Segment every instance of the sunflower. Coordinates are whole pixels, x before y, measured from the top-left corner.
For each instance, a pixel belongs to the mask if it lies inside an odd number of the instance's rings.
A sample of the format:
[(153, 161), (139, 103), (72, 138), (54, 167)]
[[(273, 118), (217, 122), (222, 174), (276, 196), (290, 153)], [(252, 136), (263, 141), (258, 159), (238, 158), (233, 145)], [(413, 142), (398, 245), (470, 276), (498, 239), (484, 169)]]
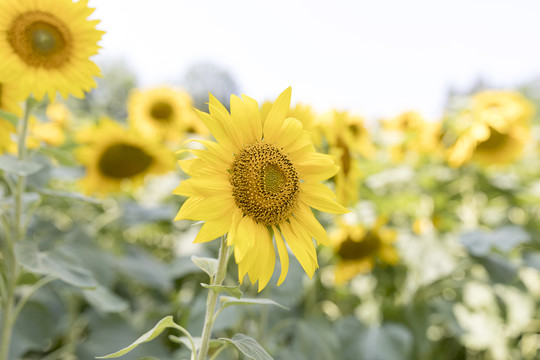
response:
[(267, 116), (263, 119), (256, 101), (244, 95), (241, 98), (231, 95), (231, 113), (211, 94), (209, 101), (209, 113), (198, 112), (200, 117), (218, 142), (201, 141), (206, 150), (188, 150), (198, 157), (180, 161), (181, 167), (191, 178), (184, 181), (174, 190), (175, 194), (189, 197), (182, 206), (175, 220), (183, 219), (205, 221), (194, 242), (204, 242), (212, 240), (227, 233), (227, 244), (234, 247), (235, 260), (238, 265), (240, 283), (247, 273), (252, 284), (258, 281), (259, 292), (265, 287), (274, 271), (275, 263), (274, 237), (282, 268), (278, 284), (282, 283), (287, 274), (289, 259), (285, 241), (310, 278), (318, 266), (316, 251), (312, 238), (323, 244), (330, 244), (326, 232), (314, 216), (310, 207), (332, 213), (347, 213), (347, 209), (338, 204), (332, 191), (319, 182), (332, 176), (339, 170), (330, 156), (316, 152), (309, 135), (303, 128), (299, 120), (288, 117), (292, 88), (288, 88), (277, 98)]
[(534, 111), (533, 105), (524, 97), (517, 93), (501, 91), (487, 91), (477, 94), (472, 98), (470, 106), (453, 119), (448, 131), (457, 134), (456, 139), (448, 150), (448, 161), (451, 166), (458, 167), (471, 160), (485, 165), (510, 163), (520, 157), (526, 144), (530, 138), (530, 124)]
[(97, 53), (99, 47), (97, 43), (104, 32), (94, 29), (99, 20), (86, 20), (93, 10), (87, 7), (87, 0), (75, 2), (68, 0), (1, 0), (0, 6), (0, 56), (2, 63), (0, 70), (0, 81), (15, 82), (19, 83), (25, 95), (32, 93), (40, 101), (47, 93), (50, 99), (54, 98), (57, 90), (65, 98), (70, 94), (80, 98), (84, 97), (84, 93), (97, 85), (93, 77), (100, 75), (100, 70), (89, 58)]
[(163, 174), (174, 169), (174, 154), (154, 139), (146, 138), (136, 132), (125, 129), (117, 123), (109, 119), (102, 119), (97, 126), (81, 130), (77, 135), (78, 141), (85, 144), (82, 148), (78, 149), (77, 156), (86, 167), (87, 173), (82, 183), (87, 193), (99, 192), (104, 194), (125, 189), (129, 190), (141, 184), (147, 174)]
[(399, 259), (397, 252), (392, 244), (396, 241), (397, 234), (396, 230), (384, 228), (385, 220), (380, 217), (371, 229), (367, 228), (362, 225), (351, 225), (340, 222), (338, 229), (331, 234), (331, 239), (337, 259), (337, 264), (335, 272), (335, 280), (338, 285), (346, 282), (353, 278), (356, 274), (369, 272), (375, 267), (376, 257), (382, 263), (392, 265), (396, 264)]
[(358, 197), (358, 182), (361, 176), (361, 173), (358, 160), (360, 156), (364, 158), (371, 158), (375, 152), (375, 147), (371, 141), (369, 133), (364, 125), (364, 121), (362, 117), (334, 110), (327, 113), (320, 117), (319, 123), (321, 124), (323, 133), (327, 142), (328, 149), (327, 152), (333, 156), (340, 167), (339, 171), (333, 179), (336, 185), (337, 198), (340, 203), (344, 205), (357, 203)]
[(193, 100), (189, 94), (182, 90), (167, 86), (163, 86), (144, 90), (136, 89), (131, 92), (128, 101), (128, 120), (131, 126), (142, 133), (157, 137), (161, 140), (179, 140), (187, 133), (192, 133), (204, 136), (208, 135), (208, 130), (201, 124), (193, 108)]
[(432, 156), (441, 153), (442, 147), (440, 131), (441, 123), (427, 122), (420, 113), (413, 111), (407, 111), (389, 120), (384, 120), (381, 122), (383, 133), (394, 139), (389, 147), (392, 160), (396, 162), (401, 162), (407, 157), (425, 154)]

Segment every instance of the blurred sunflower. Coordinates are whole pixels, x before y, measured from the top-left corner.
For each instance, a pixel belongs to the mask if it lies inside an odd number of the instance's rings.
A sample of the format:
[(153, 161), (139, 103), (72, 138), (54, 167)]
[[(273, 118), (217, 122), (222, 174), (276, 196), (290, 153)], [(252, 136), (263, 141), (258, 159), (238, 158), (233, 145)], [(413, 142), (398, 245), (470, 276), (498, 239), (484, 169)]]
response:
[(87, 193), (99, 192), (103, 194), (126, 189), (130, 190), (135, 187), (141, 185), (146, 175), (151, 174), (163, 174), (174, 169), (174, 154), (154, 139), (148, 139), (134, 131), (127, 130), (111, 119), (102, 119), (97, 126), (81, 130), (77, 135), (78, 142), (86, 144), (77, 151), (77, 156), (86, 167), (87, 173), (82, 183)]
[(457, 118), (453, 119), (448, 131), (457, 133), (457, 138), (448, 150), (448, 161), (451, 166), (458, 167), (469, 161), (477, 161), (485, 165), (510, 163), (520, 157), (526, 144), (530, 138), (530, 124), (534, 111), (533, 105), (524, 97), (518, 93), (501, 91), (488, 91), (477, 94), (472, 98), (470, 107), (461, 113)]
[(131, 93), (128, 100), (128, 121), (132, 127), (142, 133), (150, 136), (154, 136), (161, 140), (179, 141), (186, 133), (192, 133), (204, 136), (208, 135), (208, 130), (202, 125), (193, 108), (193, 101), (190, 95), (186, 92), (172, 87), (164, 86), (145, 90), (134, 89)]
[[(13, 114), (20, 118), (22, 115), (22, 109), (20, 103), (22, 100), (20, 89), (17, 84), (4, 83), (0, 83), (0, 110)], [(16, 145), (12, 138), (16, 133), (15, 125), (7, 120), (0, 117), (0, 154), (7, 151), (12, 151), (16, 150)]]
[(282, 283), (288, 271), (288, 254), (285, 241), (299, 261), (306, 273), (311, 277), (318, 266), (316, 251), (312, 238), (323, 244), (330, 244), (326, 232), (312, 213), (310, 207), (333, 213), (345, 213), (349, 211), (337, 203), (331, 190), (319, 182), (333, 176), (338, 169), (331, 157), (316, 152), (309, 135), (297, 119), (287, 117), (291, 98), (291, 87), (277, 97), (267, 116), (263, 119), (256, 101), (244, 95), (241, 98), (231, 95), (231, 113), (211, 94), (209, 101), (209, 114), (199, 112), (200, 117), (218, 142), (201, 141), (206, 150), (187, 150), (198, 157), (180, 161), (181, 168), (192, 178), (184, 181), (174, 190), (175, 194), (189, 197), (182, 206), (175, 220), (183, 219), (205, 221), (194, 242), (210, 241), (227, 233), (227, 246), (234, 246), (235, 259), (238, 266), (240, 283), (247, 273), (252, 284), (258, 281), (259, 292), (265, 287), (273, 273), (275, 265), (275, 253), (272, 237), (274, 235), (282, 267), (278, 285)]
[(46, 116), (48, 121), (43, 122), (31, 117), (29, 125), (29, 141), (34, 141), (43, 142), (52, 146), (62, 146), (66, 141), (66, 131), (70, 124), (71, 113), (64, 104), (57, 102), (51, 102), (46, 109)]
[(94, 29), (99, 20), (86, 20), (93, 10), (87, 7), (87, 0), (75, 2), (68, 0), (1, 0), (0, 6), (0, 56), (2, 63), (0, 70), (0, 81), (15, 82), (19, 83), (25, 96), (31, 93), (40, 101), (47, 93), (50, 99), (54, 99), (57, 90), (65, 98), (70, 94), (80, 98), (84, 97), (84, 92), (96, 86), (94, 76), (100, 76), (100, 70), (89, 58), (97, 53), (99, 47), (97, 43), (104, 32)]
[(392, 265), (396, 264), (399, 259), (398, 253), (392, 244), (396, 241), (397, 235), (397, 231), (390, 229), (384, 228), (385, 220), (380, 217), (370, 230), (362, 225), (350, 225), (343, 222), (339, 223), (339, 228), (332, 232), (331, 237), (332, 244), (337, 258), (337, 263), (335, 273), (335, 278), (336, 284), (341, 284), (346, 282), (353, 278), (357, 274), (370, 272), (374, 267), (377, 258), (382, 263)]
[(334, 157), (340, 168), (334, 179), (336, 186), (337, 199), (342, 205), (347, 205), (356, 203), (358, 199), (358, 182), (362, 174), (359, 166), (358, 157), (371, 158), (375, 153), (375, 148), (370, 138), (370, 135), (364, 125), (364, 121), (362, 117), (353, 115), (347, 112), (340, 112), (335, 110), (325, 114), (320, 118), (320, 122), (324, 136), (327, 142), (328, 149), (328, 153)]
[(405, 158), (410, 156), (417, 157), (418, 155), (427, 154), (431, 156), (436, 155), (441, 153), (442, 147), (440, 131), (441, 123), (427, 122), (420, 113), (413, 111), (407, 111), (391, 119), (381, 121), (381, 127), (384, 133), (394, 138), (389, 146), (391, 159), (396, 162), (403, 162)]

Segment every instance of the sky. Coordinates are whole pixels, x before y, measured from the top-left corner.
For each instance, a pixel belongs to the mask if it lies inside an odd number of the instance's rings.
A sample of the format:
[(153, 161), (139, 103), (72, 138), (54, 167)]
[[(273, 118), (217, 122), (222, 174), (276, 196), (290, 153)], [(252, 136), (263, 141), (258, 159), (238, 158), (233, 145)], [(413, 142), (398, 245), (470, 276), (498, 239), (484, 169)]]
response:
[(102, 48), (94, 60), (99, 63), (123, 59), (136, 74), (142, 87), (177, 83), (191, 65), (201, 62), (211, 62), (228, 71), (237, 82), (241, 91), (260, 102), (274, 98), (289, 85), (293, 88), (292, 103), (300, 102), (310, 104), (319, 112), (333, 108), (362, 115), (369, 119), (391, 117), (407, 110), (419, 110), (426, 118), (435, 120), (441, 116), (449, 89), (467, 91), (481, 80), (492, 87), (508, 89), (540, 77), (540, 56), (538, 16), (540, 12), (540, 1), (534, 0), (310, 0), (237, 1), (209, 0), (90, 0), (88, 4), (96, 9), (92, 17), (101, 20), (98, 28), (107, 32), (100, 43)]

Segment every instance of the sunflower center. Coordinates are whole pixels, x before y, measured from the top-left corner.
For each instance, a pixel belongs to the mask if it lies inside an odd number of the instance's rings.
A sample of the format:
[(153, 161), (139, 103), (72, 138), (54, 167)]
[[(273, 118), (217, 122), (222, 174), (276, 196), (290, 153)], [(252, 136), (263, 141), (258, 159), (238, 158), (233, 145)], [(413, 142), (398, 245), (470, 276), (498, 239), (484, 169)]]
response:
[(153, 158), (140, 148), (129, 144), (121, 144), (113, 144), (105, 150), (101, 156), (98, 163), (98, 168), (103, 175), (113, 178), (121, 179), (133, 177), (144, 172), (153, 163)]
[(488, 139), (477, 146), (477, 150), (482, 151), (490, 151), (502, 148), (506, 143), (508, 139), (508, 135), (499, 132), (492, 128), (490, 128), (490, 135)]
[(351, 238), (347, 238), (341, 245), (337, 252), (339, 257), (344, 260), (357, 260), (362, 259), (368, 257), (378, 250), (381, 244), (381, 241), (377, 234), (370, 231), (364, 237), (361, 241), (355, 241)]
[(230, 170), (230, 182), (233, 187), (233, 195), (237, 206), (242, 210), (244, 214), (251, 217), (254, 221), (267, 225), (276, 225), (286, 220), (291, 214), (296, 204), (299, 191), (299, 179), (294, 165), (287, 155), (283, 153), (281, 149), (273, 145), (262, 142), (247, 145), (237, 154)]
[(173, 114), (173, 110), (172, 106), (168, 103), (163, 101), (158, 101), (151, 106), (150, 111), (150, 115), (155, 119), (161, 122), (170, 122)]
[(19, 15), (14, 19), (7, 31), (7, 38), (9, 43), (16, 54), (27, 64), (34, 67), (59, 68), (70, 60), (73, 42), (70, 30), (61, 20), (52, 14), (40, 11), (29, 11)]

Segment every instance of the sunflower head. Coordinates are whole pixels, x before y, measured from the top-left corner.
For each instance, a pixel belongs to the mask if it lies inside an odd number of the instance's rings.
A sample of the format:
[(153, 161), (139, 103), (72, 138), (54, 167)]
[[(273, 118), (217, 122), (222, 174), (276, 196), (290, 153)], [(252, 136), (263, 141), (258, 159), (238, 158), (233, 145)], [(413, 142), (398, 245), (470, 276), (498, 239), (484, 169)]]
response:
[(526, 144), (530, 138), (530, 125), (533, 114), (533, 105), (521, 95), (517, 93), (498, 91), (488, 91), (477, 94), (472, 98), (469, 108), (464, 109), (456, 118), (450, 118), (452, 124), (449, 128), (456, 140), (448, 149), (448, 161), (451, 166), (458, 167), (469, 161), (475, 161), (484, 165), (501, 164), (507, 164), (514, 161), (520, 157)]
[(26, 96), (32, 92), (39, 101), (47, 93), (52, 100), (57, 90), (65, 97), (71, 94), (77, 97), (83, 97), (84, 93), (97, 85), (92, 77), (101, 75), (99, 69), (89, 58), (97, 53), (99, 40), (104, 32), (95, 29), (95, 25), (100, 21), (86, 19), (94, 10), (87, 7), (87, 1), (55, 0), (36, 1), (28, 0), (5, 0), (0, 3), (0, 40), (0, 56), (3, 60), (3, 65), (0, 70), (0, 80), (19, 82)]
[(217, 141), (199, 141), (205, 146), (206, 150), (189, 150), (197, 157), (180, 161), (181, 168), (191, 177), (181, 182), (173, 193), (187, 197), (176, 218), (205, 221), (194, 242), (205, 242), (227, 234), (227, 244), (234, 247), (235, 260), (239, 268), (239, 281), (247, 274), (253, 284), (258, 281), (260, 291), (265, 287), (274, 271), (275, 263), (274, 241), (281, 261), (282, 269), (278, 284), (284, 280), (288, 270), (289, 257), (286, 242), (310, 278), (318, 266), (313, 238), (322, 243), (328, 243), (327, 234), (312, 213), (311, 208), (334, 213), (343, 213), (348, 211), (335, 201), (335, 195), (325, 186), (318, 182), (333, 176), (338, 169), (331, 157), (316, 152), (309, 133), (304, 130), (301, 121), (289, 117), (291, 88), (280, 95), (263, 117), (256, 101), (244, 95), (241, 98), (231, 95), (231, 113), (215, 97), (210, 96), (209, 107), (210, 113), (199, 112), (199, 116)]
[(174, 166), (174, 155), (166, 148), (155, 140), (144, 137), (133, 131), (125, 129), (110, 119), (102, 119), (99, 124), (88, 129), (81, 130), (77, 135), (79, 142), (86, 144), (79, 149), (77, 154), (80, 160), (86, 167), (87, 173), (83, 181), (83, 185), (87, 193), (99, 192), (103, 194), (123, 190), (130, 190), (142, 183), (147, 174), (162, 174), (172, 170)]
[(397, 237), (397, 233), (395, 230), (384, 228), (385, 221), (383, 218), (379, 218), (374, 226), (370, 228), (365, 227), (362, 225), (351, 225), (341, 222), (338, 229), (333, 232), (331, 239), (337, 260), (335, 275), (336, 284), (340, 284), (348, 281), (356, 275), (360, 273), (367, 273), (373, 269), (378, 258), (380, 263), (392, 265), (396, 264), (399, 259), (397, 252), (393, 245)]
[(391, 119), (381, 121), (382, 134), (387, 140), (391, 157), (394, 162), (401, 162), (405, 160), (411, 160), (415, 163), (425, 155), (431, 157), (440, 155), (442, 151), (441, 130), (439, 123), (431, 122), (426, 121), (422, 115), (415, 111), (407, 111)]
[(164, 86), (144, 90), (136, 89), (131, 92), (128, 101), (128, 120), (131, 126), (141, 132), (157, 138), (160, 140), (179, 140), (188, 134), (195, 134), (203, 136), (207, 135), (208, 131), (201, 123), (193, 109), (193, 101), (190, 95), (186, 92), (176, 88)]

